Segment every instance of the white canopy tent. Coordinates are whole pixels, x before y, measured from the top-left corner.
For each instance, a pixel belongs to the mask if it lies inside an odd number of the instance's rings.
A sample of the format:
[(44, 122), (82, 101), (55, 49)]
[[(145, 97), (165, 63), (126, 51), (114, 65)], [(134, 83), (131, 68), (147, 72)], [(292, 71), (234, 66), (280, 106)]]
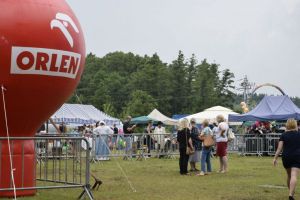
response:
[(157, 121), (160, 121), (167, 125), (178, 125), (178, 120), (173, 119), (168, 117), (164, 115), (156, 109), (155, 109), (146, 117), (148, 117)]
[(193, 118), (196, 120), (196, 123), (202, 123), (206, 118), (211, 123), (215, 121), (217, 116), (219, 115), (223, 115), (226, 120), (228, 120), (228, 115), (231, 114), (239, 114), (235, 112), (234, 112), (230, 109), (220, 106), (216, 106), (209, 108), (204, 110), (204, 111), (194, 114), (184, 117), (190, 120)]
[(72, 104), (63, 104), (51, 117), (51, 118), (55, 123), (59, 123), (63, 122), (71, 124), (90, 124), (95, 123), (98, 121), (104, 121), (107, 125), (111, 125), (115, 124), (118, 125), (120, 124), (120, 120), (112, 117), (94, 107), (93, 105)]

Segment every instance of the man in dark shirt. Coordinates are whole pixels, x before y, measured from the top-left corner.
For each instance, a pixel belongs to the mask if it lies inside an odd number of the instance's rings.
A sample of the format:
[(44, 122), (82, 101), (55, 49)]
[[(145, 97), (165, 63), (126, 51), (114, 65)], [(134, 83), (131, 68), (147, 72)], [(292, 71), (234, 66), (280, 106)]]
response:
[(116, 124), (113, 124), (113, 130), (115, 135), (119, 134), (118, 133), (118, 127), (117, 129)]
[(134, 129), (136, 126), (137, 125), (131, 125), (130, 123), (132, 118), (130, 117), (132, 116), (127, 116), (127, 118), (123, 125), (123, 131), (125, 135), (125, 137), (127, 136), (131, 136), (127, 134), (132, 134)]
[(131, 158), (131, 152), (132, 154), (131, 150), (132, 148), (131, 133), (132, 135), (134, 128), (135, 130), (136, 125), (131, 125), (130, 123), (132, 118), (130, 117), (132, 116), (127, 116), (127, 118), (123, 125), (123, 129), (126, 145), (125, 150), (126, 156), (123, 158), (125, 159), (129, 158), (128, 157), (129, 154)]

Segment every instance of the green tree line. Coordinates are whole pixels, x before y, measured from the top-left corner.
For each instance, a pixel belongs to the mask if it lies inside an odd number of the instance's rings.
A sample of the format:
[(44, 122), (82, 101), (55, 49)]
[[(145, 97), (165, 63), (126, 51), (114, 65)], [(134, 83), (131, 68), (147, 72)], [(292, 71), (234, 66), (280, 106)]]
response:
[[(239, 110), (239, 103), (242, 96), (234, 94), (234, 73), (227, 69), (221, 70), (219, 64), (214, 63), (210, 63), (205, 59), (199, 62), (194, 54), (189, 59), (184, 56), (183, 52), (179, 51), (177, 58), (170, 63), (163, 62), (157, 54), (141, 56), (132, 53), (116, 52), (110, 53), (101, 58), (91, 53), (87, 55), (85, 69), (80, 82), (75, 92), (68, 102), (73, 103), (91, 104), (110, 115), (115, 117), (122, 118), (126, 115), (138, 116), (149, 114), (155, 107), (166, 115), (179, 114), (190, 114), (202, 111), (204, 109), (212, 106), (219, 105)], [(295, 101), (300, 104), (299, 99)]]
[(111, 115), (117, 117), (123, 117), (129, 114), (133, 116), (146, 115), (155, 108), (168, 115), (184, 113), (191, 113), (198, 112), (211, 106), (218, 105), (233, 107), (234, 93), (232, 92), (234, 88), (233, 83), (234, 74), (229, 69), (221, 70), (219, 65), (214, 63), (208, 63), (206, 59), (199, 62), (193, 54), (188, 60), (180, 50), (177, 57), (178, 58), (169, 64), (163, 62), (157, 54), (151, 56), (145, 55), (144, 57), (130, 53), (118, 52), (110, 53), (101, 58), (91, 53), (87, 55), (85, 69), (80, 82), (76, 91), (69, 101), (71, 103), (76, 103), (91, 104)]

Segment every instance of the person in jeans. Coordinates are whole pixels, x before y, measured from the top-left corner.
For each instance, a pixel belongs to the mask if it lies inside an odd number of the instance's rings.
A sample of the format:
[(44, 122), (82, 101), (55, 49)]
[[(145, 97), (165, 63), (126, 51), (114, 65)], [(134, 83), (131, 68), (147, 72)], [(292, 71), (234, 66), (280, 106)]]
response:
[(196, 126), (196, 124), (195, 119), (191, 119), (190, 124), (191, 122), (191, 135), (193, 146), (195, 150), (195, 153), (189, 156), (190, 167), (191, 167), (190, 171), (199, 171), (196, 167), (196, 163), (199, 163), (200, 161), (202, 145), (202, 142), (199, 137), (199, 130)]
[[(204, 144), (202, 148), (201, 163), (201, 172), (198, 174), (197, 175), (203, 176), (203, 175), (211, 173), (212, 169), (211, 168), (211, 163), (210, 159), (211, 157), (211, 153), (212, 147), (205, 147)], [(204, 138), (207, 136), (213, 136), (213, 133), (209, 126), (209, 122), (208, 120), (204, 120), (202, 124), (203, 129), (202, 130), (200, 136), (200, 138)], [(207, 166), (207, 170), (206, 168)]]
[(180, 121), (180, 128), (178, 132), (177, 133), (177, 141), (179, 144), (179, 148), (180, 156), (179, 160), (180, 172), (181, 175), (189, 175), (188, 170), (188, 163), (189, 155), (186, 154), (186, 152), (187, 144), (190, 148), (194, 149), (193, 148), (190, 131), (188, 127), (189, 122), (188, 119), (185, 118)]
[(274, 166), (276, 166), (278, 157), (282, 150), (283, 148), (282, 157), (282, 162), (287, 174), (287, 185), (289, 189), (289, 200), (294, 200), (294, 195), (300, 168), (300, 133), (299, 133), (296, 120), (292, 119), (288, 119), (286, 125), (286, 132), (282, 134), (279, 140), (278, 146), (274, 158), (273, 162)]

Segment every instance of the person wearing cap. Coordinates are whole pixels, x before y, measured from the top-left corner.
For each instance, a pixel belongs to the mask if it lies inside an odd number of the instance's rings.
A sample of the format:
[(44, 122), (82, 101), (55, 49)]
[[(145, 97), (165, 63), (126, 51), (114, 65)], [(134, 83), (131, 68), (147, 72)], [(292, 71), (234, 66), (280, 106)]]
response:
[(200, 161), (201, 151), (202, 147), (202, 143), (199, 137), (199, 130), (196, 126), (196, 122), (195, 119), (191, 119), (190, 121), (191, 125), (190, 131), (191, 133), (191, 137), (193, 146), (195, 150), (195, 153), (189, 156), (190, 167), (191, 167), (190, 171), (199, 171), (196, 167), (196, 163), (199, 163)]
[(156, 142), (155, 145), (155, 147), (158, 153), (158, 157), (160, 158), (162, 157), (161, 153), (163, 153), (165, 144), (165, 136), (166, 134), (165, 127), (162, 126), (163, 123), (160, 120), (157, 124), (157, 125), (154, 130), (154, 138)]
[(106, 126), (105, 122), (104, 121), (100, 121), (99, 126), (94, 129), (93, 132), (96, 136), (96, 147), (95, 152), (96, 156), (96, 160), (109, 160), (109, 149), (108, 138), (112, 136), (113, 135), (113, 131), (110, 127)]

